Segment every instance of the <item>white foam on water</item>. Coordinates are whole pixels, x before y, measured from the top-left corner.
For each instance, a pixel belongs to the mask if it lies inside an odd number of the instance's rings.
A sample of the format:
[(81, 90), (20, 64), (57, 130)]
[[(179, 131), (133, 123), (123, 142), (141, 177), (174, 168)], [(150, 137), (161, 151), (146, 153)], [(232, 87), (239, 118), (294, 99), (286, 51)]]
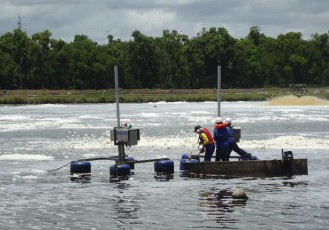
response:
[(48, 172), (44, 170), (30, 169), (32, 170), (26, 171), (17, 172), (17, 171), (12, 173), (14, 176), (12, 180), (14, 181), (19, 180), (34, 180), (39, 178), (39, 176), (47, 174)]
[(243, 148), (264, 149), (319, 149), (329, 149), (329, 139), (310, 138), (302, 136), (281, 136), (275, 138), (263, 140), (262, 140), (240, 141), (239, 146)]
[(108, 148), (113, 146), (113, 142), (112, 141), (111, 142), (109, 137), (103, 136), (104, 137), (96, 138), (74, 138), (61, 143), (57, 143), (60, 145), (55, 145), (54, 144), (53, 149), (56, 149), (58, 147), (62, 147), (70, 149), (73, 151), (74, 150), (92, 150), (90, 149), (97, 150), (101, 150), (105, 148)]
[[(308, 149), (329, 149), (329, 140), (327, 139), (312, 138), (301, 136), (281, 136), (276, 138), (259, 140), (243, 140), (238, 143), (239, 146), (244, 149)], [(153, 137), (142, 137), (137, 147), (146, 147), (153, 150), (172, 149), (179, 149), (183, 151), (192, 151), (196, 152), (198, 147), (197, 136), (180, 136), (176, 136), (160, 137), (159, 138)]]
[[(74, 132), (68, 132), (71, 134), (64, 139), (60, 139), (57, 141), (53, 140), (41, 139), (36, 139), (28, 143), (28, 146), (17, 146), (10, 150), (15, 152), (20, 151), (25, 151), (32, 152), (37, 149), (42, 149), (45, 153), (50, 151), (51, 152), (55, 152), (59, 155), (63, 156), (72, 154), (78, 150), (93, 150), (97, 151), (114, 147), (113, 143), (110, 139), (109, 135), (105, 134), (104, 136), (98, 137), (94, 135), (78, 135)], [(33, 158), (33, 155), (21, 156), (22, 155), (17, 156), (12, 154), (8, 154), (8, 152), (4, 152), (5, 155), (0, 156), (0, 160), (8, 157), (11, 158), (18, 157), (16, 158), (22, 157), (22, 159), (27, 158)]]
[(206, 123), (210, 124), (211, 127), (212, 123), (214, 127), (214, 123), (215, 117), (211, 116), (187, 116), (187, 120), (190, 122), (197, 124), (208, 124)]
[(31, 118), (30, 116), (18, 115), (0, 115), (0, 121), (17, 121), (30, 120)]
[(167, 116), (179, 116), (183, 117), (188, 115), (188, 113), (186, 112), (165, 112), (164, 114)]
[(63, 107), (67, 107), (70, 105), (60, 104), (40, 104), (38, 105), (28, 105), (25, 107), (32, 108), (58, 108)]
[(211, 112), (203, 111), (199, 110), (201, 111), (191, 111), (188, 113), (196, 115), (199, 114), (204, 114), (208, 115), (209, 114), (213, 114)]
[(24, 130), (30, 130), (51, 129), (82, 129), (87, 128), (92, 129), (109, 128), (108, 126), (100, 125), (96, 125), (90, 126), (89, 124), (87, 125), (83, 123), (78, 123), (81, 122), (77, 119), (70, 119), (52, 118), (48, 118), (46, 119), (30, 119), (25, 122), (15, 123), (6, 123), (0, 124), (0, 132), (6, 132)]
[(34, 154), (3, 154), (5, 155), (0, 155), (0, 160), (9, 161), (46, 161), (53, 160), (55, 159), (51, 156), (49, 156)]
[(81, 124), (64, 124), (60, 125), (50, 121), (45, 122), (45, 121), (41, 122), (37, 122), (14, 124), (4, 124), (0, 126), (1, 128), (0, 132), (20, 131), (21, 130), (31, 130), (50, 129), (55, 129), (59, 128), (64, 129), (81, 129), (86, 128), (86, 126)]
[(197, 136), (178, 136), (180, 135), (175, 136), (171, 135), (173, 136), (161, 137), (142, 137), (138, 144), (138, 147), (145, 147), (149, 148), (153, 150), (168, 149), (175, 149), (188, 150), (197, 149), (198, 145), (197, 138)]
[(150, 102), (147, 104), (153, 104), (157, 105), (162, 104), (167, 104), (167, 102), (165, 101), (159, 101), (157, 102)]
[(184, 104), (188, 102), (184, 101), (181, 101), (173, 102), (159, 101), (157, 102), (148, 102), (148, 104), (160, 105), (163, 104)]
[(101, 117), (93, 115), (82, 115), (77, 117), (80, 119), (101, 119)]
[(45, 170), (36, 169), (32, 169), (31, 172), (32, 174), (43, 175), (41, 174), (46, 174), (49, 173)]
[(87, 153), (89, 154), (84, 154), (83, 157), (87, 158), (91, 158), (99, 156), (99, 154), (95, 153)]
[(142, 126), (146, 127), (144, 126), (151, 127), (159, 127), (163, 125), (163, 123), (147, 123), (147, 124), (139, 126), (140, 127), (144, 127)]
[(39, 177), (35, 175), (25, 175), (23, 176), (19, 176), (20, 179), (31, 180), (37, 179)]
[(266, 115), (268, 116), (251, 117), (250, 118), (246, 117), (239, 118), (237, 121), (240, 123), (256, 123), (260, 122), (275, 121), (280, 121), (289, 120), (287, 119), (289, 118), (280, 116), (272, 115)]
[(305, 110), (294, 108), (280, 107), (276, 107), (273, 111), (286, 112), (286, 113), (291, 112), (301, 112)]
[(280, 115), (274, 115), (269, 114), (265, 116), (253, 117), (243, 117), (236, 120), (240, 123), (254, 123), (272, 121), (288, 121), (293, 120), (294, 122), (298, 122), (317, 121), (321, 122), (320, 121), (325, 122), (329, 121), (329, 115), (325, 115), (321, 114), (320, 115), (314, 114), (310, 115), (299, 113), (293, 113), (285, 112), (287, 113), (283, 113), (279, 116)]
[(188, 102), (184, 101), (179, 101), (175, 102), (169, 102), (169, 104), (186, 104)]
[(161, 117), (161, 114), (157, 113), (152, 113), (154, 112), (148, 113), (144, 112), (139, 114), (138, 115), (145, 118), (156, 118)]

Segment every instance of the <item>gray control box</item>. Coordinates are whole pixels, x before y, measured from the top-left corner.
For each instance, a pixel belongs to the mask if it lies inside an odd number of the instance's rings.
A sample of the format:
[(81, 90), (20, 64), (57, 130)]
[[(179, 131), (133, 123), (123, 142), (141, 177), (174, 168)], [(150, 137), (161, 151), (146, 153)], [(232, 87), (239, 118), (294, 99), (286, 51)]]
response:
[(134, 129), (122, 128), (118, 128), (116, 127), (112, 130), (110, 130), (110, 140), (115, 142), (113, 143), (116, 145), (120, 144), (133, 145), (137, 145), (137, 144), (140, 139), (140, 134), (139, 129)]

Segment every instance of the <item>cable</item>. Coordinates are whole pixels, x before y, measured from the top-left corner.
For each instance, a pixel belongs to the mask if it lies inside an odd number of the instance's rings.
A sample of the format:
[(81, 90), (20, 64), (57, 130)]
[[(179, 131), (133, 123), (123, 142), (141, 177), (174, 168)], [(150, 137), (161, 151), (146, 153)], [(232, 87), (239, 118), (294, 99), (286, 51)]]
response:
[(47, 170), (47, 172), (51, 172), (56, 171), (66, 166), (71, 163), (77, 161), (75, 162), (88, 161), (104, 160), (115, 160), (119, 157), (115, 156), (112, 156), (108, 157), (100, 157), (92, 158), (80, 159), (73, 161), (71, 161), (64, 165), (58, 168), (51, 170)]
[(73, 162), (72, 160), (71, 162), (69, 162), (66, 164), (58, 168), (51, 170), (47, 170), (47, 172), (51, 172), (56, 171), (64, 167)]

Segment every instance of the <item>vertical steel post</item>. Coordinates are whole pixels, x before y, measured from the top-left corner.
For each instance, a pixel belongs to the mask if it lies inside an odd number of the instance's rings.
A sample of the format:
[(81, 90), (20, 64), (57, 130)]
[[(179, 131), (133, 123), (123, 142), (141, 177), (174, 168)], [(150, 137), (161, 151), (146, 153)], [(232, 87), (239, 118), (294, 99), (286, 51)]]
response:
[(217, 71), (218, 72), (217, 77), (218, 78), (217, 81), (217, 98), (218, 112), (217, 114), (219, 118), (221, 115), (221, 110), (220, 106), (221, 102), (221, 66), (218, 66)]
[(119, 102), (119, 90), (118, 73), (118, 67), (116, 66), (114, 66), (115, 83), (115, 89), (116, 105), (117, 121), (117, 127), (120, 127), (120, 119)]
[[(117, 123), (117, 128), (120, 128), (120, 118), (119, 101), (119, 88), (118, 71), (118, 67), (116, 66), (114, 66), (115, 83), (115, 87), (116, 105)], [(120, 143), (118, 145), (118, 160), (119, 162), (123, 162), (125, 159), (125, 155), (124, 144)]]

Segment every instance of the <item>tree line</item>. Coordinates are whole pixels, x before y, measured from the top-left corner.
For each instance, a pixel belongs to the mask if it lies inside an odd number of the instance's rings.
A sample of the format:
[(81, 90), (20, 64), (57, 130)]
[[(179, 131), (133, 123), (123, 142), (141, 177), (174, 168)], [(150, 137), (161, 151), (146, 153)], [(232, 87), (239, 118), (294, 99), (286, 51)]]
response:
[(224, 27), (204, 29), (193, 38), (173, 30), (164, 30), (161, 37), (154, 37), (148, 36), (136, 30), (132, 34), (132, 39), (128, 41), (123, 41), (108, 34), (106, 44), (98, 44), (84, 35), (75, 35), (73, 42), (66, 42), (60, 39), (53, 39), (50, 30), (34, 34), (30, 37), (20, 29), (16, 29), (12, 32), (8, 32), (0, 36), (0, 89), (105, 89), (114, 87), (113, 66), (119, 66), (120, 87), (129, 89), (134, 88), (215, 88), (217, 83), (217, 65), (222, 67), (222, 88), (243, 88), (286, 87), (290, 84), (306, 84), (314, 86), (329, 86), (329, 37), (328, 33), (312, 35), (310, 39), (304, 40), (300, 32), (289, 32), (285, 34), (281, 34), (274, 38), (264, 35), (256, 25), (249, 30), (245, 38), (235, 39)]

